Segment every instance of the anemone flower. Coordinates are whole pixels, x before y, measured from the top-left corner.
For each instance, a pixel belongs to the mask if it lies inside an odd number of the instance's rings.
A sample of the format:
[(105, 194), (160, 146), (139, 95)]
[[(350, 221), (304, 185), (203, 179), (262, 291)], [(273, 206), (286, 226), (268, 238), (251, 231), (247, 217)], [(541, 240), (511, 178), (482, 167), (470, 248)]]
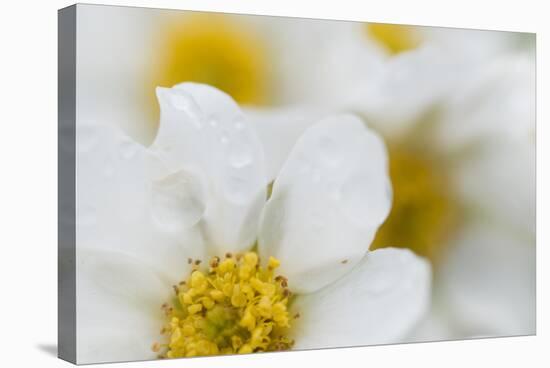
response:
[(400, 342), (421, 318), (429, 304), (431, 275), (429, 263), (408, 250), (390, 248), (369, 252), (369, 245), (391, 208), (391, 186), (387, 171), (387, 155), (384, 142), (355, 115), (333, 115), (310, 126), (294, 144), (268, 195), (266, 164), (269, 160), (256, 133), (235, 102), (227, 94), (207, 85), (184, 83), (171, 88), (156, 88), (161, 110), (161, 124), (152, 146), (142, 147), (112, 125), (93, 123), (77, 125), (77, 355), (79, 363), (334, 347)]

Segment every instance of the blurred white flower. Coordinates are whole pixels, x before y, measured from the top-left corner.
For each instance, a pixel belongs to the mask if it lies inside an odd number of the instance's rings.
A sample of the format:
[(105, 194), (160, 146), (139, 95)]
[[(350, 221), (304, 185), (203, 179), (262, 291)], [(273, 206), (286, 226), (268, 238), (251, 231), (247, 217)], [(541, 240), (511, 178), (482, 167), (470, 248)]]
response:
[[(527, 49), (500, 50), (494, 59), (481, 58), (463, 69), (458, 78), (420, 105), (417, 113), (411, 113), (400, 85), (388, 90), (388, 101), (393, 101), (395, 106), (362, 110), (372, 126), (383, 133), (389, 144), (390, 172), (394, 189), (394, 203), (389, 217), (378, 232), (374, 247), (393, 246), (411, 247), (417, 253), (430, 257), (435, 264), (434, 313), (415, 337), (421, 340), (432, 340), (469, 337), (532, 334), (535, 329), (535, 115), (535, 70), (532, 56)], [(273, 179), (293, 141), (315, 120), (320, 112), (348, 109), (344, 100), (342, 107), (324, 106), (320, 109), (297, 107), (272, 110), (248, 110), (268, 153), (277, 159), (269, 170)], [(402, 85), (421, 86), (440, 76), (413, 72), (417, 67), (412, 63), (407, 65), (404, 54), (401, 60), (411, 71)], [(462, 31), (464, 39), (475, 38), (479, 32)], [(471, 49), (452, 51), (466, 59)], [(405, 53), (413, 58), (423, 50), (412, 50)], [(429, 69), (433, 62), (425, 58), (423, 68)], [(387, 117), (378, 116), (373, 110), (386, 111)], [(357, 81), (365, 83), (356, 68)], [(275, 136), (279, 144), (268, 143)], [(414, 92), (409, 90), (409, 96), (414, 99)]]
[(441, 262), (436, 292), (440, 309), (444, 309), (452, 331), (450, 337), (524, 335), (535, 333), (535, 137), (535, 65), (530, 55), (519, 54), (500, 58), (489, 63), (459, 87), (446, 106), (435, 139), (439, 144), (439, 152), (447, 153), (453, 183), (465, 211), (463, 223), (450, 243), (448, 255)]
[[(150, 143), (157, 128), (158, 112), (152, 89), (158, 85), (168, 86), (187, 81), (211, 84), (229, 94), (241, 104), (259, 106), (312, 105), (357, 111), (379, 121), (384, 120), (386, 126), (416, 119), (447, 93), (476, 65), (499, 55), (517, 41), (517, 35), (513, 33), (336, 21), (182, 11), (178, 12), (156, 9), (109, 7), (82, 5), (87, 10), (79, 17), (79, 76), (85, 83), (79, 83), (79, 102), (81, 114), (123, 125), (124, 130), (142, 142)], [(102, 18), (102, 27), (98, 30), (94, 23), (97, 18)]]
[[(209, 84), (229, 94), (240, 104), (269, 105), (276, 103), (274, 65), (282, 56), (271, 53), (271, 41), (261, 24), (254, 16), (141, 8), (114, 7), (102, 7), (91, 5), (79, 5), (84, 11), (79, 13), (78, 31), (79, 45), (78, 53), (79, 71), (78, 97), (79, 113), (89, 118), (121, 126), (132, 137), (145, 144), (150, 144), (157, 130), (159, 112), (154, 91), (155, 86), (168, 86), (187, 81)], [(101, 19), (103, 27), (97, 28), (97, 19)]]
[[(149, 12), (153, 10), (130, 7), (108, 6), (100, 6), (88, 4), (79, 4), (77, 40), (78, 44), (76, 59), (78, 60), (76, 94), (77, 116), (79, 120), (95, 120), (119, 126), (132, 137), (136, 137), (143, 141), (150, 141), (154, 126), (144, 104), (144, 90), (147, 72), (152, 69), (151, 51), (154, 47), (155, 33), (150, 32), (156, 22)], [(102, 24), (98, 28), (98, 18)]]
[(264, 21), (273, 32), (271, 39), (278, 54), (286, 56), (274, 66), (279, 69), (278, 77), (284, 105), (310, 104), (358, 112), (382, 124), (380, 128), (389, 130), (394, 134), (416, 120), (449, 95), (461, 81), (480, 65), (503, 54), (518, 43), (518, 35), (514, 33), (372, 23), (275, 18)]
[[(261, 141), (237, 105), (228, 95), (206, 85), (185, 83), (169, 89), (157, 88), (161, 109), (161, 122), (157, 136), (150, 147), (141, 146), (110, 125), (92, 124), (77, 126), (77, 345), (78, 363), (156, 358), (150, 344), (162, 340), (159, 331), (166, 321), (159, 306), (170, 299), (171, 288), (191, 272), (186, 260), (247, 251), (257, 242), (257, 252), (263, 261), (275, 256), (295, 298), (289, 305), (289, 312), (301, 314), (292, 324), (288, 338), (295, 340), (295, 349), (348, 346), (401, 341), (422, 316), (429, 302), (431, 276), (428, 263), (407, 250), (387, 249), (368, 252), (369, 244), (391, 208), (391, 193), (384, 142), (353, 115), (337, 115), (326, 118), (306, 129), (294, 144), (277, 175), (270, 198), (266, 201), (268, 155), (264, 155)], [(205, 338), (199, 326), (181, 335), (176, 323), (170, 341), (180, 344), (187, 338)], [(182, 351), (200, 355), (212, 347), (213, 341)], [(188, 308), (189, 315), (210, 305), (203, 297)], [(228, 294), (235, 296), (239, 286), (245, 288), (245, 276)], [(239, 323), (251, 333), (254, 329), (243, 322), (245, 314)], [(257, 310), (253, 315), (259, 321), (266, 323)], [(243, 352), (254, 351), (252, 335), (250, 345)]]

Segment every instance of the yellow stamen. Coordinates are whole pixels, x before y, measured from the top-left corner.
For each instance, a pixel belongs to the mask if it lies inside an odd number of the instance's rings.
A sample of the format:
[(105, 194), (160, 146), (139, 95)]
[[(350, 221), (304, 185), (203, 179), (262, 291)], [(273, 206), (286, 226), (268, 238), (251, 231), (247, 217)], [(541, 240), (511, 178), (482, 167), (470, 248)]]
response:
[(157, 343), (153, 344), (154, 351), (159, 352), (161, 357), (170, 358), (221, 354), (248, 353), (264, 351), (289, 350), (294, 342), (287, 337), (290, 326), (288, 306), (290, 293), (287, 288), (287, 279), (282, 276), (274, 277), (274, 271), (281, 263), (271, 256), (266, 267), (261, 267), (259, 257), (254, 251), (233, 257), (229, 253), (221, 263), (216, 256), (209, 262), (210, 268), (206, 270), (194, 269), (188, 279), (176, 286), (176, 296), (171, 307), (168, 303), (163, 304), (167, 322), (161, 331), (166, 337), (166, 342), (162, 344)]
[(366, 24), (368, 35), (382, 46), (391, 54), (396, 54), (417, 48), (421, 43), (421, 38), (418, 30), (413, 26), (409, 26), (393, 24), (371, 23)]

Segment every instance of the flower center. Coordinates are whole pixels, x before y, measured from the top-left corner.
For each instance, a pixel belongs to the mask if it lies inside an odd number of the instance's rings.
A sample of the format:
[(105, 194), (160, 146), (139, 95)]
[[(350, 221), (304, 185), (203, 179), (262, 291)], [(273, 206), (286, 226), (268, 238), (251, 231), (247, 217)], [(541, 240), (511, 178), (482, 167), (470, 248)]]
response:
[(435, 155), (429, 154), (422, 150), (402, 144), (389, 144), (390, 174), (393, 187), (394, 195), (392, 208), (388, 218), (378, 231), (371, 250), (388, 246), (405, 247), (410, 248), (418, 254), (429, 258), (432, 262), (437, 261), (454, 229), (458, 218), (458, 207), (444, 166), (435, 159)]
[[(264, 45), (248, 27), (224, 15), (203, 14), (186, 15), (168, 23), (160, 41), (157, 64), (151, 81), (153, 86), (172, 86), (181, 82), (190, 81), (204, 83), (216, 87), (232, 96), (238, 103), (245, 104), (260, 105), (268, 102), (269, 70), (269, 64)], [(149, 96), (150, 105), (156, 108), (155, 98), (153, 93)]]
[(367, 23), (366, 27), (368, 35), (378, 43), (388, 50), (389, 53), (394, 55), (399, 53), (417, 48), (421, 42), (421, 37), (415, 27), (402, 25), (374, 23)]
[(286, 277), (273, 275), (280, 263), (277, 259), (270, 257), (265, 268), (261, 266), (258, 255), (254, 252), (248, 252), (243, 255), (232, 256), (229, 252), (222, 261), (219, 257), (212, 257), (207, 270), (201, 270), (200, 261), (189, 260), (193, 265), (193, 269), (188, 279), (174, 286), (175, 296), (171, 302), (162, 305), (167, 321), (161, 332), (166, 338), (165, 344), (155, 343), (152, 348), (162, 358), (172, 358), (237, 353), (242, 354), (263, 351), (277, 351), (290, 349), (294, 341), (287, 337), (290, 326), (288, 307), (290, 295)]

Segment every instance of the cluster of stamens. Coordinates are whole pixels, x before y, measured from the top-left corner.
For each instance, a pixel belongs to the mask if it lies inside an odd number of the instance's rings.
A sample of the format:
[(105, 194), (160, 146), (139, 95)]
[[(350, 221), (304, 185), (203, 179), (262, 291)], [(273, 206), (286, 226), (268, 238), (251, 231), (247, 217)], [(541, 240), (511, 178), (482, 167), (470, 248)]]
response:
[(248, 252), (242, 255), (226, 254), (223, 260), (214, 256), (206, 267), (201, 267), (201, 261), (189, 259), (193, 269), (188, 279), (174, 286), (175, 296), (171, 303), (164, 303), (162, 308), (166, 316), (167, 322), (160, 332), (166, 337), (165, 343), (155, 343), (152, 348), (162, 358), (170, 358), (226, 354), (243, 354), (262, 351), (278, 351), (291, 349), (294, 341), (287, 337), (291, 320), (288, 309), (290, 294), (286, 277), (273, 275), (279, 264), (279, 260), (269, 257), (266, 267), (262, 267), (258, 255), (254, 252)]

